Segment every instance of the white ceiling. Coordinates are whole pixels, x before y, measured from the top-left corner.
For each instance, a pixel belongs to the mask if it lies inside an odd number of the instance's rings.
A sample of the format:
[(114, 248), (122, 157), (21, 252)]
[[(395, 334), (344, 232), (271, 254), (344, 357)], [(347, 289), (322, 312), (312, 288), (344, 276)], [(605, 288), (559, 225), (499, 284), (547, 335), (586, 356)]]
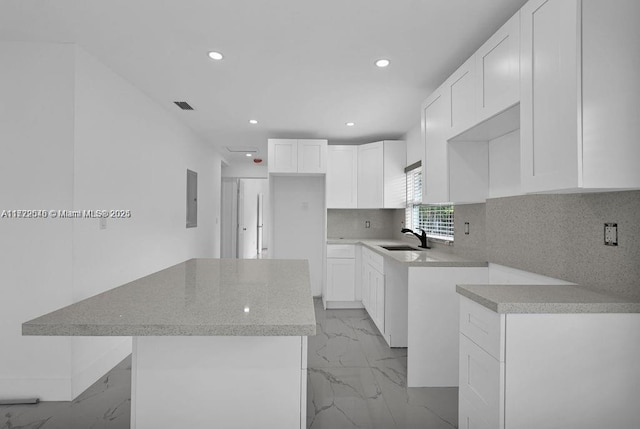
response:
[[(420, 102), (523, 5), (525, 0), (104, 0), (0, 0), (0, 40), (76, 42), (173, 113), (203, 138), (218, 148), (230, 162), (252, 162), (242, 155), (229, 155), (225, 147), (230, 145), (258, 147), (261, 156), (266, 158), (266, 139), (271, 137), (326, 138), (333, 142), (359, 143), (400, 137), (420, 122)], [(188, 101), (196, 111), (183, 113), (172, 101)], [(223, 52), (225, 59), (216, 63), (206, 56), (211, 49)], [(392, 64), (384, 70), (372, 65), (377, 58), (389, 58)], [(247, 123), (251, 118), (259, 120), (258, 126)], [(344, 126), (349, 120), (357, 124), (353, 127)]]

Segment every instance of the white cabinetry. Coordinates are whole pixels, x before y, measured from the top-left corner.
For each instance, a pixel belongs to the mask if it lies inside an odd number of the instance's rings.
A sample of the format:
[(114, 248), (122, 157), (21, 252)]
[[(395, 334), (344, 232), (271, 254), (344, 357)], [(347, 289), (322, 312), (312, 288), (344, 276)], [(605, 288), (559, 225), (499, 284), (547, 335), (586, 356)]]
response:
[(270, 174), (324, 174), (326, 171), (326, 162), (327, 140), (308, 140), (286, 139), (268, 139), (268, 169)]
[(358, 146), (358, 208), (364, 209), (369, 208), (383, 208), (387, 209), (404, 208), (406, 199), (405, 190), (405, 177), (404, 168), (407, 161), (407, 152), (405, 142), (400, 140), (386, 140), (379, 142), (366, 144)]
[(636, 404), (640, 389), (640, 363), (637, 358), (640, 351), (640, 316), (636, 314), (579, 313), (575, 314), (497, 314), (461, 295), (460, 300), (460, 353), (459, 428), (466, 428), (565, 428), (640, 427), (640, 410)]
[(358, 146), (352, 145), (330, 145), (328, 148), (326, 181), (327, 197), (327, 208), (357, 208), (358, 150)]
[(512, 165), (520, 165), (519, 137), (514, 143), (513, 132), (519, 128), (519, 115), (520, 27), (520, 12), (516, 14), (506, 23), (470, 58), (443, 83), (422, 105), (422, 127), (425, 146), (425, 183), (423, 197), (423, 203), (437, 203), (444, 202), (465, 203), (484, 202), (488, 197), (520, 194), (520, 173), (519, 168), (514, 174)]
[(425, 146), (425, 159), (423, 163), (423, 204), (449, 202), (449, 185), (447, 135), (450, 125), (450, 96), (444, 84), (428, 97), (422, 105), (422, 134)]
[(358, 177), (358, 193), (357, 197), (358, 201), (357, 208), (381, 208), (383, 204), (384, 179), (383, 175), (384, 163), (384, 151), (383, 142), (378, 142), (358, 146), (358, 167), (357, 171)]
[(640, 127), (637, 114), (640, 109), (640, 81), (637, 77), (640, 72), (640, 50), (637, 42), (640, 38), (640, 27), (637, 23), (640, 12), (640, 2), (624, 1), (611, 3), (592, 0), (530, 0), (521, 10), (522, 40), (521, 89), (522, 186), (525, 192), (572, 191), (579, 189), (619, 189), (640, 187), (640, 147), (637, 143)]
[(475, 68), (475, 56), (472, 56), (457, 70), (453, 73), (445, 83), (445, 87), (449, 94), (450, 102), (449, 128), (446, 132), (447, 139), (458, 134), (474, 125), (476, 121), (476, 91)]
[(356, 245), (327, 244), (327, 266), (326, 289), (323, 298), (325, 304), (325, 308), (358, 308), (362, 306), (357, 303), (356, 288), (356, 254), (355, 249)]
[(364, 247), (362, 250), (362, 301), (365, 308), (380, 331), (384, 336), (385, 330), (385, 287), (384, 264), (384, 257)]
[(327, 208), (404, 208), (406, 199), (405, 186), (406, 143), (402, 141), (382, 141), (358, 146), (338, 145), (328, 146), (327, 178)]
[(497, 114), (514, 105), (520, 101), (520, 11), (511, 18), (475, 53), (476, 61), (476, 122), (481, 122)]
[(358, 146), (358, 161), (357, 176), (358, 188), (357, 192), (358, 208), (405, 208), (405, 176), (404, 169), (406, 162), (406, 145), (404, 141), (382, 141)]

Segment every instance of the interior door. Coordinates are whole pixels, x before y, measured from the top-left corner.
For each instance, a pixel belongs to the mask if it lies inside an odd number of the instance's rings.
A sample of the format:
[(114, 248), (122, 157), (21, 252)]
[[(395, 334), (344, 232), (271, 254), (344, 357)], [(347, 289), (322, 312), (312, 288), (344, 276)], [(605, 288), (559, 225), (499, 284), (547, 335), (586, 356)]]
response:
[(244, 184), (243, 180), (238, 180), (237, 195), (237, 224), (236, 229), (237, 233), (237, 249), (236, 258), (240, 259), (244, 258), (245, 252), (245, 242), (244, 244), (246, 228), (244, 217)]
[(256, 248), (258, 256), (262, 253), (263, 245), (263, 237), (264, 225), (263, 214), (264, 206), (263, 208), (264, 197), (264, 193), (258, 193), (257, 198), (257, 250)]

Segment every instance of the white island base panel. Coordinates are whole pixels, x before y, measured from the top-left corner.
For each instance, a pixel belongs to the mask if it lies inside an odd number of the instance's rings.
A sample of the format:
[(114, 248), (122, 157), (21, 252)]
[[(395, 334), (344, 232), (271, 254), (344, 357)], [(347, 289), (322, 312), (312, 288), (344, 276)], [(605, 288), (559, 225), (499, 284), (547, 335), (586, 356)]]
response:
[(408, 364), (407, 387), (458, 387), (459, 325), (459, 297), (456, 291), (456, 284), (467, 283), (489, 278), (487, 267), (435, 267), (431, 268), (409, 267), (408, 290)]
[(232, 336), (186, 337), (133, 337), (131, 429), (154, 429), (166, 427), (200, 428), (215, 427), (230, 429), (237, 428), (265, 427), (298, 429), (306, 427), (306, 387), (307, 337), (293, 336)]

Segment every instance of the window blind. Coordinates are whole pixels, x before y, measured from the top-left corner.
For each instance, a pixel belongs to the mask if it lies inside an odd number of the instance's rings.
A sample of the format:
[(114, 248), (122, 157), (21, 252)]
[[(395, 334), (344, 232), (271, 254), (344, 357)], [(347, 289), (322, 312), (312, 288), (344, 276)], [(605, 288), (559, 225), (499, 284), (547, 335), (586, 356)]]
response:
[(422, 192), (423, 188), (422, 169), (419, 162), (405, 169), (406, 175), (406, 194), (405, 227), (414, 230), (424, 229), (427, 233), (427, 237), (448, 241), (452, 241), (454, 237), (454, 206), (449, 204), (441, 205), (422, 205)]

